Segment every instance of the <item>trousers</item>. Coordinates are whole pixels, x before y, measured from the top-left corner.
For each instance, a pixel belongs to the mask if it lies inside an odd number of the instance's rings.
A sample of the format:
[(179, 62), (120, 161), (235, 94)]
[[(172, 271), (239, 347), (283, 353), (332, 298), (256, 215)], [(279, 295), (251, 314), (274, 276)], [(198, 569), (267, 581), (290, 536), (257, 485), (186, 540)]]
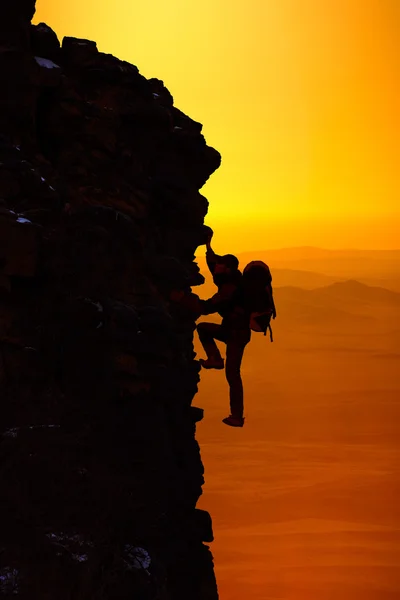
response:
[(226, 343), (226, 356), (225, 371), (226, 377), (229, 387), (230, 407), (232, 415), (239, 418), (243, 418), (244, 404), (244, 400), (243, 385), (241, 375), (241, 364), (245, 348), (251, 337), (251, 330), (229, 330), (218, 324), (202, 322), (197, 327), (199, 338), (209, 359), (221, 361), (223, 359), (215, 342), (217, 340)]

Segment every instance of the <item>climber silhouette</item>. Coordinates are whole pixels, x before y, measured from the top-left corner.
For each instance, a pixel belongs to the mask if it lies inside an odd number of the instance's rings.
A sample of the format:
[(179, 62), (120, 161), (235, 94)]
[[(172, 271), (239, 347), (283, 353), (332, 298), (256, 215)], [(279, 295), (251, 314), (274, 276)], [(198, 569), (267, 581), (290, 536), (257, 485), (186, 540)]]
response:
[[(207, 300), (201, 300), (199, 296), (187, 289), (179, 289), (170, 291), (170, 299), (186, 314), (195, 315), (196, 320), (202, 315), (217, 313), (223, 318), (221, 324), (202, 322), (197, 325), (197, 331), (207, 357), (199, 361), (204, 369), (224, 369), (230, 390), (230, 415), (222, 420), (225, 424), (235, 427), (242, 427), (244, 423), (243, 385), (240, 371), (244, 351), (251, 338), (251, 331), (260, 332), (264, 334), (269, 330), (271, 341), (273, 341), (270, 320), (277, 318), (272, 287), (272, 278), (269, 267), (261, 261), (252, 261), (245, 268), (242, 275), (237, 257), (230, 254), (221, 256), (216, 254), (211, 247), (213, 232), (207, 227), (209, 233), (206, 243), (206, 260), (214, 282), (218, 289), (217, 293)], [(215, 340), (226, 343), (226, 360), (225, 364)]]
[[(238, 301), (238, 292), (241, 283), (242, 275), (239, 269), (239, 262), (236, 256), (230, 254), (222, 256), (216, 254), (211, 247), (213, 232), (209, 228), (209, 234), (206, 244), (206, 260), (214, 282), (218, 289), (217, 293), (209, 299), (201, 301), (201, 315), (217, 313), (223, 318), (221, 324), (202, 322), (197, 325), (197, 329), (200, 340), (208, 358), (199, 361), (203, 368), (225, 369), (226, 376), (230, 390), (230, 408), (231, 414), (222, 421), (226, 424), (235, 427), (242, 427), (244, 423), (243, 411), (244, 409), (243, 386), (240, 369), (245, 348), (251, 338), (251, 332), (248, 314)], [(215, 340), (221, 341), (226, 344), (226, 365), (224, 361), (216, 344)]]

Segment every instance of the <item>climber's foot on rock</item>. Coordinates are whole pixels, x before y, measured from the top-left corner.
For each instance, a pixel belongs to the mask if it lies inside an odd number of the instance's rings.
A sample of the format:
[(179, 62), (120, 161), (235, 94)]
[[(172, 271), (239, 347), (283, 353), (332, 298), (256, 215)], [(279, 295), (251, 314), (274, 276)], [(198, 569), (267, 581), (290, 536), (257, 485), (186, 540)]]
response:
[(223, 419), (223, 423), (230, 426), (235, 427), (243, 427), (244, 423), (244, 418), (242, 417), (236, 417), (232, 415), (230, 415), (230, 416)]
[(200, 359), (200, 363), (203, 368), (208, 369), (224, 369), (224, 360), (222, 359), (213, 359), (207, 358), (209, 359)]

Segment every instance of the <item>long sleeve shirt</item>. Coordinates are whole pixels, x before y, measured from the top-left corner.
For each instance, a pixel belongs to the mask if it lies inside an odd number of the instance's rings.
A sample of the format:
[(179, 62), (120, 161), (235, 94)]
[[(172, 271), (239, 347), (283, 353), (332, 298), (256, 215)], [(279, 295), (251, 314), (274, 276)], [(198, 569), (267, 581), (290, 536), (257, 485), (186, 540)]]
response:
[(230, 331), (242, 331), (247, 333), (249, 329), (250, 314), (240, 305), (240, 297), (238, 293), (238, 289), (240, 282), (241, 273), (239, 272), (233, 276), (233, 280), (220, 285), (217, 292), (209, 299), (200, 301), (202, 315), (217, 313), (222, 317), (222, 327)]
[(238, 270), (234, 272), (223, 282), (219, 281), (215, 274), (215, 268), (217, 263), (221, 261), (222, 257), (214, 252), (211, 247), (206, 250), (206, 262), (215, 284), (219, 289), (210, 299), (201, 301), (201, 310), (203, 315), (218, 313), (222, 318), (222, 326), (232, 330), (247, 330), (249, 327), (249, 317), (244, 309), (238, 305), (238, 297), (237, 293), (241, 282), (242, 273)]
[(234, 283), (224, 283), (219, 287), (217, 292), (212, 297), (207, 300), (201, 300), (202, 314), (205, 315), (216, 313), (220, 313), (223, 318), (225, 314), (231, 310), (234, 296), (238, 286)]

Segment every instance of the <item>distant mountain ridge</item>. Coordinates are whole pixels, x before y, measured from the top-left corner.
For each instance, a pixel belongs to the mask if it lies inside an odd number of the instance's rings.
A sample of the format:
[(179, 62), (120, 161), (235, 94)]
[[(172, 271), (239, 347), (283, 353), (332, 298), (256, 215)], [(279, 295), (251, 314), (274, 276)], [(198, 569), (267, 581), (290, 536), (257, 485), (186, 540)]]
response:
[(273, 249), (247, 251), (239, 253), (243, 258), (250, 256), (261, 254), (267, 254), (273, 258), (282, 258), (285, 260), (296, 259), (294, 260), (307, 259), (341, 257), (346, 257), (387, 258), (395, 258), (400, 260), (400, 249), (379, 249), (375, 250), (365, 249), (331, 249), (309, 246), (302, 246), (298, 247), (288, 247)]
[[(246, 252), (237, 254), (242, 269), (250, 260), (262, 260), (270, 266), (274, 280), (274, 286), (291, 285), (307, 288), (317, 287), (338, 281), (353, 279), (371, 285), (376, 285), (400, 292), (400, 250), (357, 250), (353, 249), (333, 250), (310, 247), (298, 247)], [(205, 256), (198, 256), (197, 260), (202, 271), (205, 267)]]
[[(273, 257), (284, 257), (286, 261), (292, 258), (296, 259), (309, 258), (317, 258), (337, 256), (363, 256), (365, 257), (396, 258), (400, 259), (400, 249), (362, 249), (352, 248), (332, 249), (310, 246), (296, 246), (294, 247), (271, 248), (246, 251), (236, 253), (238, 256), (245, 257), (262, 254), (267, 254)], [(216, 252), (218, 250), (216, 245)]]
[[(336, 282), (330, 285), (321, 287), (311, 290), (303, 290), (309, 297), (325, 299), (330, 297), (340, 300), (386, 304), (394, 306), (400, 306), (400, 293), (394, 292), (385, 288), (367, 285), (356, 280), (349, 280), (341, 282)], [(280, 292), (283, 290), (291, 290), (300, 289), (293, 286), (280, 287)]]
[[(400, 293), (381, 286), (371, 285), (355, 279), (349, 279), (337, 280), (333, 277), (314, 272), (272, 268), (275, 300), (279, 319), (276, 326), (302, 326), (322, 329), (340, 326), (352, 327), (358, 326), (363, 328), (384, 321), (397, 327), (400, 315)], [(217, 291), (213, 283), (204, 261), (197, 262), (206, 278), (206, 283), (195, 290), (203, 298), (209, 297)]]
[[(311, 289), (328, 285), (337, 281), (337, 278), (327, 275), (310, 271), (291, 269), (274, 268), (272, 272), (274, 287), (290, 286), (292, 285), (306, 289)], [(197, 257), (197, 262), (203, 274), (204, 274), (207, 269), (205, 258), (201, 257)], [(246, 263), (241, 260), (240, 264), (241, 269)], [(238, 255), (239, 260), (242, 255)]]
[(311, 325), (327, 325), (335, 323), (347, 324), (366, 323), (384, 319), (395, 324), (399, 323), (400, 311), (400, 294), (383, 288), (370, 286), (353, 280), (349, 280), (310, 290), (303, 289), (292, 286), (280, 287), (275, 290), (275, 298), (278, 314), (286, 321), (302, 322)]

